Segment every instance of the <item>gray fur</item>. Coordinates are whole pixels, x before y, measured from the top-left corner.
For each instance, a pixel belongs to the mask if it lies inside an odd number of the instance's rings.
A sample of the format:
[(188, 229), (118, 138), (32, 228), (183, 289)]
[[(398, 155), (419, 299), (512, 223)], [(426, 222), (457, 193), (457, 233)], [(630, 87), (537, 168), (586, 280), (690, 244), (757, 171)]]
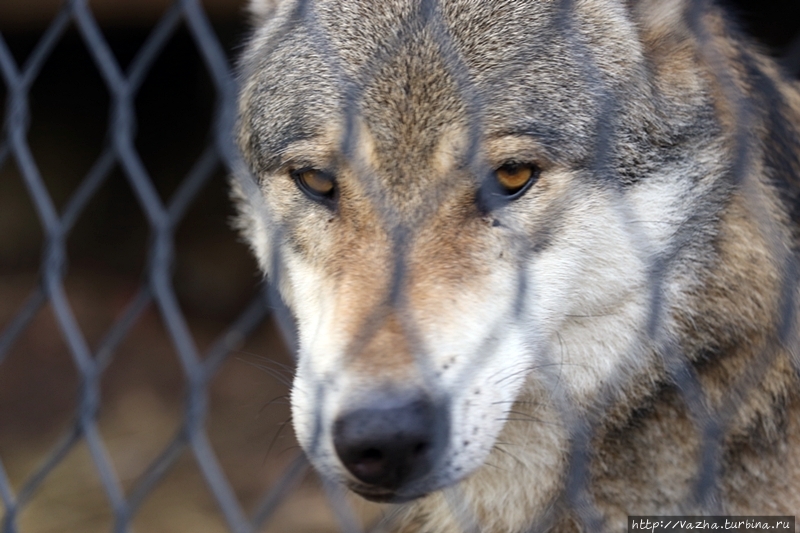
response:
[[(612, 337), (619, 327), (596, 314), (554, 316), (529, 327), (554, 332), (551, 338), (530, 340), (531, 356), (518, 364), (528, 372), (513, 389), (514, 409), (534, 419), (523, 430), (508, 422), (501, 432), (525, 469), (501, 455), (487, 429), (491, 462), (509, 465), (508, 471), (488, 474), (485, 465), (457, 486), (482, 532), (519, 532), (536, 523), (553, 531), (578, 531), (596, 518), (616, 532), (632, 514), (795, 514), (800, 508), (800, 430), (797, 369), (798, 217), (800, 210), (800, 93), (713, 7), (700, 17), (680, 0), (486, 1), (297, 2), (254, 2), (259, 23), (242, 58), (239, 143), (264, 196), (239, 193), (243, 228), (266, 273), (278, 282), (289, 307), (301, 317), (301, 385), (316, 383), (334, 399), (344, 386), (352, 397), (370, 394), (369, 375), (391, 382), (414, 382), (437, 392), (443, 385), (429, 376), (440, 360), (413, 325), (471, 301), (429, 302), (421, 286), (435, 294), (481, 293), (495, 269), (517, 269), (521, 297), (507, 300), (508, 321), (521, 327), (548, 293), (540, 284), (572, 275), (566, 270), (528, 279), (525, 271), (556, 263), (589, 274), (606, 269), (620, 279), (620, 316), (631, 332)], [(505, 161), (489, 141), (500, 138), (522, 143), (514, 159), (539, 165), (543, 177), (522, 198), (500, 208), (481, 209), (479, 190), (490, 171)], [(397, 531), (457, 531), (456, 522), (439, 490), (461, 479), (443, 466), (426, 483), (407, 490), (413, 498)], [(319, 342), (302, 325), (315, 315), (302, 295), (307, 282), (317, 294), (330, 290), (353, 307), (341, 307), (341, 331), (352, 332), (347, 356), (311, 356)], [(549, 371), (547, 364), (606, 343), (615, 370), (585, 396), (557, 380), (580, 382), (579, 370)], [(289, 170), (304, 166), (321, 167), (337, 176), (338, 202), (333, 210), (312, 202), (291, 181)], [(613, 294), (575, 274), (564, 297), (586, 305), (613, 304)], [(576, 476), (576, 420), (591, 425), (586, 478)], [(342, 479), (336, 458), (300, 439), (323, 475)], [(593, 215), (627, 235), (618, 243), (610, 226), (608, 243), (581, 239), (581, 226), (594, 235)], [(453, 367), (464, 371), (495, 363), (456, 354)], [(340, 368), (344, 377), (311, 378), (317, 365)], [(705, 448), (714, 422), (722, 422), (717, 448)], [(291, 279), (291, 265), (305, 265), (307, 280)], [(698, 466), (709, 449), (719, 463), (704, 470)]]

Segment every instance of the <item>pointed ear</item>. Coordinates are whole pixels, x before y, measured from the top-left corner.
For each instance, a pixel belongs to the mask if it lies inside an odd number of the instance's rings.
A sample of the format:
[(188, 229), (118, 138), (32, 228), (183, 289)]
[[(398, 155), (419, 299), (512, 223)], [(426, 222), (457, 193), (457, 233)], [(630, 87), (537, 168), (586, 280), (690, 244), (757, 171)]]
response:
[(255, 25), (259, 25), (262, 24), (268, 20), (273, 16), (282, 0), (249, 0), (248, 5), (248, 10), (251, 18), (251, 22)]
[[(688, 12), (691, 2), (684, 0), (639, 0), (633, 7), (633, 11), (641, 29), (642, 39), (646, 47), (649, 43), (655, 49), (660, 46), (675, 45), (682, 42), (691, 37), (691, 31), (687, 24)], [(660, 50), (654, 50), (657, 54)]]

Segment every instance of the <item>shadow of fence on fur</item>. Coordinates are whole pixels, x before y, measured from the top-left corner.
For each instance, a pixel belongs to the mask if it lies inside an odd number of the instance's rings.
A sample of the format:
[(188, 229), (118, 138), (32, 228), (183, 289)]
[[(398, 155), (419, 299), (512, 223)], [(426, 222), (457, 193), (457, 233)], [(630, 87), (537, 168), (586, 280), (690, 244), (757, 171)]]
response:
[[(189, 448), (232, 533), (258, 532), (309, 468), (303, 455), (297, 457), (255, 508), (246, 513), (226, 478), (204, 428), (208, 405), (207, 386), (227, 355), (274, 311), (286, 334), (291, 337), (291, 318), (267, 285), (205, 353), (199, 351), (178, 304), (172, 282), (175, 229), (201, 189), (220, 167), (237, 178), (239, 185), (255, 197), (259, 187), (242, 162), (233, 139), (237, 92), (236, 78), (198, 0), (177, 0), (161, 19), (126, 70), (119, 66), (85, 0), (68, 0), (23, 65), (18, 65), (0, 35), (0, 72), (8, 92), (6, 118), (0, 145), (0, 166), (13, 159), (19, 169), (46, 236), (38, 285), (0, 334), (0, 364), (41, 307), (50, 304), (81, 380), (79, 404), (72, 427), (16, 492), (0, 461), (0, 493), (5, 509), (2, 524), (3, 533), (19, 532), (18, 517), (48, 476), (80, 441), (86, 443), (114, 513), (113, 532), (129, 532), (133, 516), (184, 451)], [(101, 405), (100, 380), (117, 348), (146, 308), (155, 304), (178, 355), (187, 386), (182, 426), (129, 491), (124, 491), (97, 427), (97, 414)], [(146, 277), (126, 309), (94, 350), (90, 349), (75, 318), (64, 289), (67, 238), (82, 211), (116, 166), (122, 169), (149, 224), (151, 241)], [(112, 110), (105, 148), (61, 212), (56, 209), (28, 145), (29, 91), (41, 68), (70, 24), (76, 25), (112, 97)], [(212, 79), (217, 95), (216, 119), (210, 141), (169, 202), (162, 201), (136, 151), (134, 98), (152, 64), (182, 22), (189, 30)], [(732, 412), (707, 413), (693, 368), (678, 354), (666, 349), (670, 374), (679, 382), (704, 443), (696, 491), (697, 502), (713, 502), (720, 436)], [(605, 149), (614, 135), (616, 103), (605, 87), (580, 34), (572, 29), (572, 0), (560, 0), (558, 23), (575, 56), (582, 58), (585, 79), (603, 105), (596, 118), (597, 142), (593, 171), (613, 182), (615, 177)], [(565, 498), (590, 531), (603, 529), (585, 487), (593, 420), (579, 420), (566, 410), (565, 420), (575, 420), (571, 432), (573, 445)], [(735, 151), (740, 159), (728, 179), (737, 186), (745, 187), (752, 132), (748, 128), (750, 110), (747, 98), (737, 90), (722, 66), (713, 72), (736, 116)], [(469, 109), (477, 110), (482, 105), (457, 54), (451, 49), (435, 0), (421, 1), (418, 16), (427, 24), (436, 26), (442, 55)], [(660, 330), (663, 275), (670, 257), (654, 260), (650, 267), (651, 304), (648, 336), (656, 343), (670, 344)], [(720, 65), (702, 20), (707, 1), (695, 0), (686, 21), (706, 50), (708, 64)], [(343, 532), (361, 530), (338, 487), (324, 485)], [(786, 289), (779, 344), (796, 343), (794, 291)], [(348, 89), (345, 106), (348, 123), (341, 150), (346, 155), (354, 144), (359, 92)], [(309, 1), (299, 0), (278, 37), (302, 20), (313, 20), (315, 10)], [(395, 285), (402, 284), (404, 235), (395, 235)], [(796, 287), (799, 275), (794, 259), (787, 252), (783, 288)], [(740, 383), (740, 396), (768, 366), (771, 347), (766, 348), (748, 383)], [(338, 63), (320, 30), (310, 39), (334, 67)], [(785, 64), (796, 73), (800, 62), (800, 41), (795, 40)], [(470, 143), (477, 143), (481, 131), (476, 122), (470, 129)], [(377, 532), (391, 525), (392, 513), (372, 528)], [(396, 33), (398, 46), (415, 32), (401, 30)], [(466, 531), (477, 530), (471, 516), (462, 520)], [(335, 69), (344, 87), (355, 87), (340, 70)], [(385, 58), (376, 58), (369, 67), (376, 74)], [(627, 208), (621, 196), (617, 205), (623, 214)], [(481, 175), (481, 161), (473, 161), (477, 175)], [(520, 285), (520, 301), (526, 288)], [(765, 236), (772, 230), (762, 225)], [(457, 489), (449, 495), (458, 499)]]

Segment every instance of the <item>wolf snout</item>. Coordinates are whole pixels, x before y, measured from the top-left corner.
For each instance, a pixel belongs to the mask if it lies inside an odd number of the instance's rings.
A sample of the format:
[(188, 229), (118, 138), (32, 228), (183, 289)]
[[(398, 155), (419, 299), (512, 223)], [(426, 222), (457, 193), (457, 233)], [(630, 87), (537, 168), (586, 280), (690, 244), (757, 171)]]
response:
[(375, 488), (393, 491), (423, 476), (430, 471), (446, 441), (446, 426), (443, 422), (443, 408), (426, 397), (384, 397), (370, 405), (351, 410), (335, 420), (333, 431), (334, 447), (342, 463), (353, 476), (361, 482)]

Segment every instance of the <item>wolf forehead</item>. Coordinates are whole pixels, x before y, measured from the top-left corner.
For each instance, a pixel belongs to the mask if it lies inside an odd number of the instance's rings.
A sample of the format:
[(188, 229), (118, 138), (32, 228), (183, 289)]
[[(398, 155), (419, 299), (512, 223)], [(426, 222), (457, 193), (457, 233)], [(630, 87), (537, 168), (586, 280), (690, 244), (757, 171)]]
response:
[[(596, 120), (600, 106), (585, 65), (590, 60), (609, 91), (626, 103), (647, 99), (646, 91), (632, 83), (632, 71), (641, 65), (641, 51), (630, 46), (632, 26), (620, 12), (615, 2), (580, 2), (574, 12), (564, 15), (555, 1), (501, 2), (441, 1), (425, 12), (425, 2), (391, 0), (384, 2), (329, 1), (309, 4), (298, 14), (293, 2), (282, 2), (257, 32), (242, 60), (244, 87), (241, 102), (240, 145), (258, 172), (268, 172), (280, 167), (287, 146), (299, 140), (313, 139), (329, 131), (332, 123), (342, 123), (346, 113), (355, 113), (366, 123), (379, 150), (387, 159), (412, 163), (434, 148), (443, 129), (452, 124), (479, 124), (482, 135), (523, 135), (535, 138), (553, 160), (571, 162), (584, 158), (596, 132)], [(594, 3), (603, 3), (604, 17), (593, 17)], [(592, 58), (585, 57), (589, 48), (583, 40), (591, 34)], [(569, 38), (566, 24), (580, 31)]]

